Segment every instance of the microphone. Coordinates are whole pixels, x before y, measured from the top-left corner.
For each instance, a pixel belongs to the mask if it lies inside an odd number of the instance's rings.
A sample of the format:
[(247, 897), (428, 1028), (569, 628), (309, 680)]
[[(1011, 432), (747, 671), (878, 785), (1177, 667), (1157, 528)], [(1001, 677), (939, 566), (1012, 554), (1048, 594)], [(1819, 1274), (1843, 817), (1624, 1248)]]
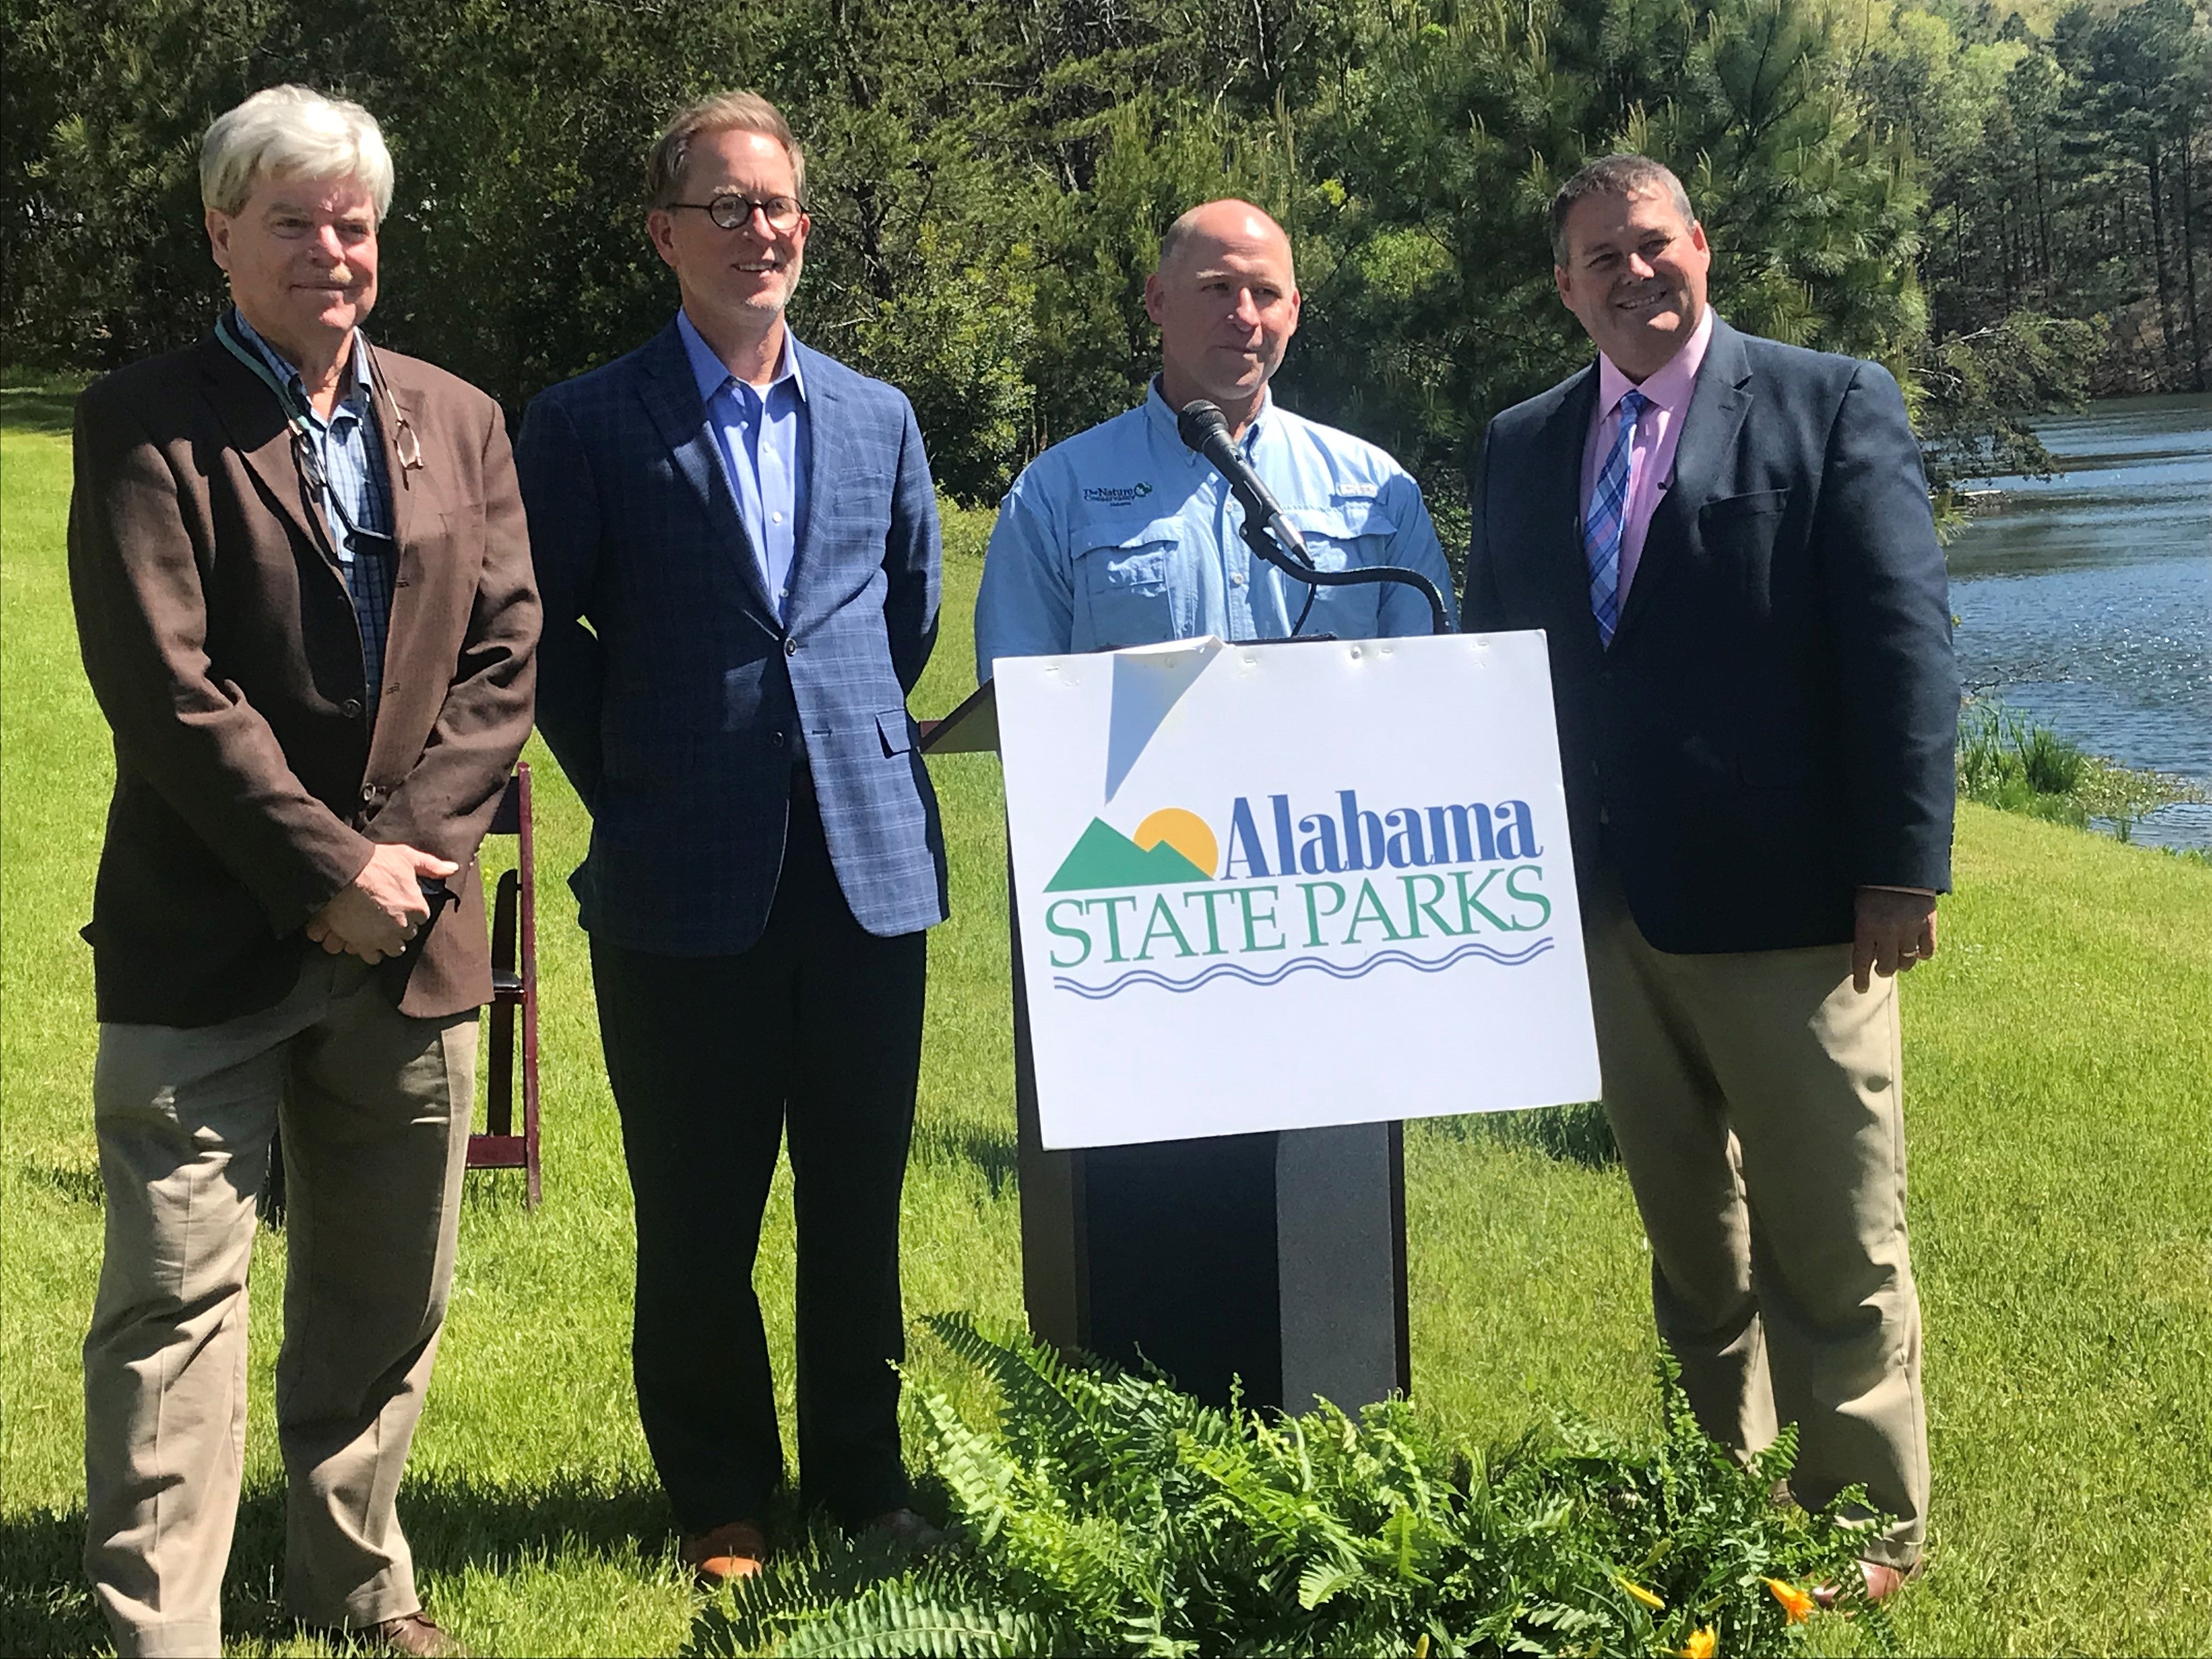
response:
[(1212, 401), (1199, 399), (1184, 405), (1178, 416), (1178, 433), (1186, 447), (1205, 457), (1218, 471), (1245, 511), (1247, 524), (1272, 532), (1279, 543), (1302, 563), (1310, 565), (1302, 533), (1285, 515), (1279, 503), (1238, 450), (1223, 412)]
[[(1431, 580), (1417, 571), (1380, 564), (1323, 571), (1314, 567), (1303, 537), (1237, 449), (1221, 410), (1210, 401), (1199, 399), (1184, 405), (1178, 416), (1178, 434), (1187, 447), (1208, 459), (1228, 483), (1245, 511), (1240, 535), (1258, 557), (1311, 589), (1371, 584), (1398, 584), (1413, 587), (1422, 595), (1430, 609), (1432, 635), (1447, 635), (1453, 630), (1445, 602)], [(1312, 605), (1312, 592), (1291, 632), (1297, 637)]]

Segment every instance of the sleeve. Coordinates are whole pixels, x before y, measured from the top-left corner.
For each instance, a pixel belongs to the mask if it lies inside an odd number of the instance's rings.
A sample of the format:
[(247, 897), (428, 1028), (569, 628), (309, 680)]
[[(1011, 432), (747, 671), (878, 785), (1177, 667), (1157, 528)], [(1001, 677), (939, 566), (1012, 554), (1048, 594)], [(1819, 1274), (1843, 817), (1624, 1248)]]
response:
[(1073, 592), (1070, 568), (1048, 520), (1036, 504), (1033, 467), (1018, 478), (1001, 505), (989, 539), (976, 602), (975, 624), (978, 683), (990, 680), (997, 658), (1065, 653), (1073, 648)]
[(1461, 609), (1464, 628), (1470, 632), (1499, 632), (1507, 626), (1495, 583), (1495, 573), (1486, 538), (1486, 489), (1495, 425), (1486, 431), (1469, 480), (1470, 536)]
[(514, 456), (517, 479), (528, 523), (528, 544), (544, 612), (536, 723), (588, 811), (595, 799), (603, 767), (601, 716), (605, 677), (604, 648), (584, 617), (596, 581), (602, 518), (590, 459), (568, 412), (551, 397), (539, 396), (527, 410)]
[(1955, 787), (1955, 744), (1960, 693), (1953, 649), (1945, 563), (1934, 529), (1920, 456), (1897, 384), (1886, 370), (1870, 362), (1859, 364), (1827, 438), (1814, 544), (1843, 684), (1838, 689), (1856, 883), (1948, 890)]
[[(1393, 477), (1383, 490), (1396, 529), (1386, 544), (1386, 562), (1426, 576), (1435, 586), (1449, 617), (1456, 627), (1458, 607), (1449, 569), (1418, 483), (1402, 471)], [(1434, 619), (1427, 600), (1416, 589), (1395, 582), (1384, 589), (1379, 618), (1381, 636), (1425, 636), (1433, 629)]]
[(500, 410), (487, 399), (480, 471), (484, 510), (480, 577), (454, 672), (422, 754), (373, 819), (369, 832), (378, 842), (404, 843), (463, 864), (473, 856), (492, 819), (532, 723), (542, 611), (532, 572), (530, 540), (513, 456)]
[(932, 656), (939, 628), (942, 589), (941, 540), (934, 489), (921, 433), (909, 402), (900, 397), (902, 432), (884, 566), (887, 579), (884, 616), (894, 671), (903, 692), (911, 693)]
[(177, 477), (164, 453), (130, 412), (95, 387), (79, 399), (74, 439), (74, 483), (67, 532), (69, 574), (82, 659), (94, 694), (114, 734), (119, 763), (148, 781), (257, 899), (277, 935), (299, 928), (368, 865), (371, 843), (315, 798), (295, 775), (273, 731), (234, 684), (212, 678), (203, 578)]

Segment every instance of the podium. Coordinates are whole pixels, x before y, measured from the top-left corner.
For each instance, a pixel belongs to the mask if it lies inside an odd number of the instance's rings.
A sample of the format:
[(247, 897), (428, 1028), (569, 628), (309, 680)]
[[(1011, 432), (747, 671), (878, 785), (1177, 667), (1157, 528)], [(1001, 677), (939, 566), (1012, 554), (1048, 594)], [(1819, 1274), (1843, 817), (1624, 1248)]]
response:
[[(1401, 1124), (1393, 1121), (1052, 1152), (1042, 1144), (1018, 908), (1010, 882), (1018, 1168), (1025, 1305), (1033, 1334), (1064, 1351), (1091, 1353), (1131, 1367), (1149, 1361), (1209, 1404), (1227, 1404), (1233, 1377), (1246, 1407), (1302, 1412), (1322, 1397), (1350, 1410), (1411, 1388)], [(924, 753), (999, 752), (994, 687), (989, 682), (921, 737)]]
[(1006, 771), (1018, 1163), (1025, 1302), (1033, 1332), (1060, 1347), (1157, 1367), (1200, 1399), (1281, 1410), (1310, 1410), (1318, 1395), (1349, 1410), (1411, 1386), (1401, 1119), (1592, 1099), (1598, 1076), (1543, 640), (1521, 635), (1237, 646), (1205, 639), (1087, 656), (1001, 659), (996, 678), (922, 735), (924, 753), (999, 752)]

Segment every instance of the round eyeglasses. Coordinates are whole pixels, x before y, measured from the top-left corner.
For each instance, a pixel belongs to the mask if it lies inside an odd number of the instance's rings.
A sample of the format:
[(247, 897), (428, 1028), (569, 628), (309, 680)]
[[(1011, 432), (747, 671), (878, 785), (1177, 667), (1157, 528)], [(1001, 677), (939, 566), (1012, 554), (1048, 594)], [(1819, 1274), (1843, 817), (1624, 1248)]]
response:
[(718, 194), (706, 203), (674, 202), (667, 204), (668, 208), (704, 211), (714, 225), (728, 231), (748, 225), (756, 211), (763, 216), (770, 230), (781, 233), (794, 228), (803, 214), (802, 205), (795, 198), (781, 195), (755, 199), (738, 191)]

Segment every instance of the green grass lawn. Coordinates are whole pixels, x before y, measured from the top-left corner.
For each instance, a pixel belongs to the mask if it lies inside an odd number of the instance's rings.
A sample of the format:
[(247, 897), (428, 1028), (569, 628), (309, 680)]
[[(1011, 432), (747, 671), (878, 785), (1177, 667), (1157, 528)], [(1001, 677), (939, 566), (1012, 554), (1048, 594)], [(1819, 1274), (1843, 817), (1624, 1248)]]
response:
[[(1913, 1222), (1925, 1314), (1935, 1490), (1930, 1571), (1898, 1608), (1908, 1648), (1941, 1653), (2207, 1652), (2212, 1632), (2212, 869), (2032, 820), (1966, 807), (1941, 957), (1911, 979), (1906, 1003)], [(636, 1425), (627, 1367), (631, 1231), (615, 1115), (600, 1066), (585, 948), (562, 879), (581, 854), (586, 821), (549, 757), (533, 745), (539, 780), (546, 1203), (526, 1215), (516, 1176), (471, 1176), (453, 1314), (402, 1502), (427, 1600), (479, 1653), (675, 1653), (714, 1644), (720, 1624), (674, 1567), (672, 1528)], [(100, 1253), (100, 1201), (87, 1091), (94, 1046), (88, 952), (80, 941), (111, 774), (105, 731), (76, 663), (62, 549), (69, 472), (65, 397), (14, 386), (0, 404), (0, 1652), (78, 1652), (106, 1644), (78, 1569), (82, 1484), (78, 1353)], [(1445, 1120), (1407, 1133), (1416, 1400), (1471, 1440), (1504, 1439), (1563, 1409), (1639, 1436), (1656, 1424), (1644, 1247), (1623, 1177)], [(908, 1307), (1019, 1317), (1000, 784), (988, 757), (936, 762), (952, 860), (954, 919), (932, 936), (932, 993), (919, 1129), (904, 1209)], [(225, 1619), (239, 1652), (323, 1651), (280, 1618), (281, 1506), (270, 1385), (284, 1264), (280, 1238), (264, 1231), (258, 1251), (251, 1446)], [(971, 683), (968, 622), (987, 520), (969, 514), (949, 523), (945, 638), (914, 707), (941, 714)], [(775, 1340), (789, 1351), (788, 1189), (779, 1188), (758, 1276)], [(956, 1394), (969, 1385), (921, 1344), (917, 1373)], [(1816, 1646), (1849, 1651), (1852, 1631), (1820, 1621)]]

